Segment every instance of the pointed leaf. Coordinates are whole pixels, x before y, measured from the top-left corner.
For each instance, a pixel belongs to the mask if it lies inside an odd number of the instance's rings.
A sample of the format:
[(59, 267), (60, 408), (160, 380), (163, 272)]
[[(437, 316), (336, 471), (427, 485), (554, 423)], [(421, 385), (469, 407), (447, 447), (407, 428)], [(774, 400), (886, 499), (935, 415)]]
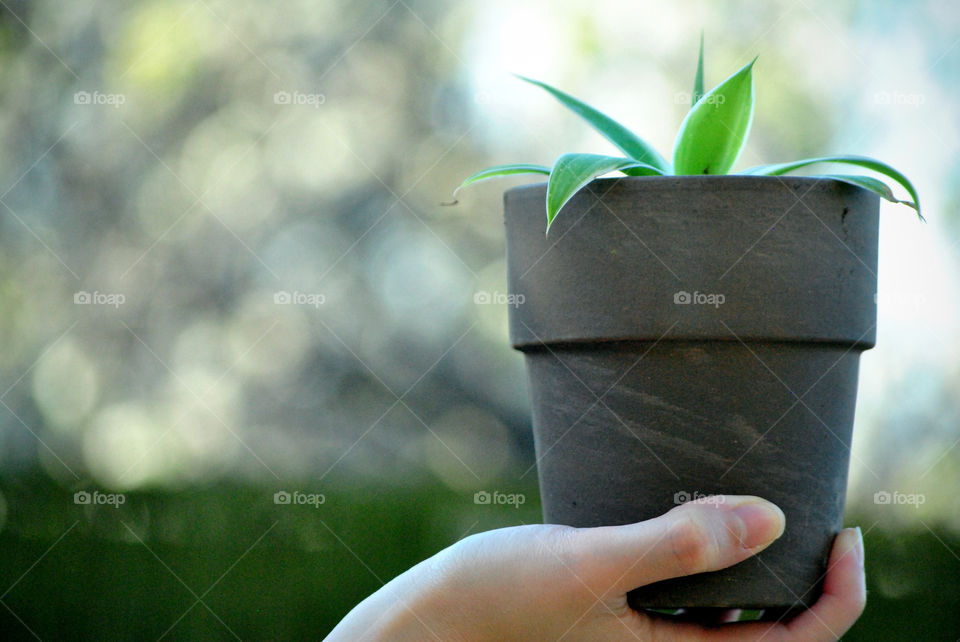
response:
[(674, 149), (674, 173), (678, 175), (689, 174), (726, 174), (736, 161), (746, 140), (753, 116), (754, 102), (752, 70), (756, 58), (725, 81), (707, 93), (691, 108), (680, 127)]
[(816, 176), (816, 178), (825, 178), (837, 180), (855, 185), (867, 189), (876, 193), (886, 200), (898, 204), (903, 204), (916, 210), (920, 220), (925, 222), (925, 219), (920, 212), (917, 204), (912, 201), (897, 199), (894, 195), (891, 188), (885, 183), (872, 177), (857, 175), (848, 175), (831, 174)]
[(892, 189), (885, 183), (873, 177), (858, 175), (827, 174), (814, 176), (814, 178), (822, 178), (836, 180), (867, 189), (874, 192), (883, 198), (893, 203), (903, 204), (916, 209), (915, 203), (911, 201), (898, 199), (894, 195)]
[(640, 176), (665, 175), (662, 171), (655, 167), (637, 161), (635, 166), (623, 168), (619, 170), (624, 174), (631, 176)]
[(700, 46), (698, 64), (695, 79), (693, 92), (691, 96), (691, 108), (695, 105), (704, 94), (704, 80), (703, 76), (704, 72), (704, 40), (703, 31), (701, 31)]
[(572, 96), (539, 81), (518, 75), (519, 79), (537, 86), (543, 89), (552, 95), (560, 102), (583, 119), (608, 140), (630, 157), (659, 169), (663, 173), (669, 173), (669, 164), (652, 146), (622, 125), (589, 105)]
[(549, 175), (551, 171), (549, 167), (537, 164), (529, 164), (521, 163), (519, 164), (509, 164), (493, 166), (480, 171), (465, 179), (458, 189), (477, 182), (491, 178), (516, 174), (535, 173)]
[(617, 170), (635, 170), (642, 175), (658, 175), (663, 174), (658, 168), (627, 158), (581, 153), (562, 154), (556, 161), (549, 177), (546, 197), (547, 215), (547, 233), (559, 211), (578, 191), (598, 176)]
[(457, 195), (461, 189), (471, 184), (492, 178), (520, 174), (527, 174), (534, 173), (538, 174), (549, 175), (551, 170), (546, 166), (535, 164), (506, 164), (487, 168), (476, 173), (464, 180), (456, 189), (453, 194), (452, 201), (442, 204), (445, 205), (455, 205), (457, 202)]
[(853, 155), (843, 155), (806, 159), (784, 163), (765, 165), (748, 168), (742, 172), (743, 174), (776, 176), (781, 175), (802, 167), (818, 163), (835, 163), (848, 164), (863, 167), (880, 173), (892, 179), (902, 186), (909, 194), (913, 198), (913, 202), (905, 201), (898, 201), (913, 207), (923, 221), (918, 194), (911, 182), (901, 173), (886, 163), (868, 157)]

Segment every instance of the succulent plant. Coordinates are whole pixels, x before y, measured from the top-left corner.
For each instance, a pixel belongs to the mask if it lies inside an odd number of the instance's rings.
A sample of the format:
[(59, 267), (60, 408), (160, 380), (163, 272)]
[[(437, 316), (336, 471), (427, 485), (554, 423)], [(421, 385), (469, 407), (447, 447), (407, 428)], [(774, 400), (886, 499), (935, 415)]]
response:
[[(599, 176), (616, 171), (629, 176), (725, 175), (729, 173), (744, 147), (752, 121), (755, 101), (752, 72), (757, 57), (708, 92), (704, 92), (703, 83), (704, 58), (702, 37), (690, 108), (679, 129), (674, 146), (672, 164), (648, 143), (624, 126), (582, 101), (545, 83), (521, 76), (517, 78), (543, 89), (580, 117), (622, 151), (623, 157), (586, 153), (565, 153), (558, 157), (551, 167), (531, 163), (499, 165), (487, 168), (468, 177), (455, 191), (454, 196), (465, 186), (490, 178), (520, 174), (540, 174), (548, 176), (546, 199), (547, 232), (565, 204), (583, 187)], [(886, 163), (868, 157), (853, 155), (838, 155), (756, 166), (740, 171), (740, 175), (779, 176), (805, 166), (822, 163), (854, 165), (874, 171), (891, 179), (904, 188), (913, 200), (898, 200), (888, 185), (879, 179), (864, 175), (826, 174), (818, 177), (838, 180), (873, 191), (888, 201), (904, 204), (915, 209), (921, 220), (919, 197), (913, 185), (904, 175)]]

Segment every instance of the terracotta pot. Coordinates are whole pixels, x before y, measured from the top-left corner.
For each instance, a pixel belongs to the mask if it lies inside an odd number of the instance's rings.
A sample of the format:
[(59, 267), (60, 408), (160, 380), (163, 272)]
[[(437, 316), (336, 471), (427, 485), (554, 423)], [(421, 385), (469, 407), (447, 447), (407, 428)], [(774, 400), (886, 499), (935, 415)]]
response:
[(638, 608), (719, 607), (786, 609), (809, 607), (819, 597), (830, 546), (842, 523), (860, 352), (874, 346), (879, 201), (874, 193), (833, 180), (790, 177), (688, 176), (603, 179), (594, 181), (568, 203), (545, 236), (544, 183), (512, 189), (505, 194), (509, 289), (522, 303), (510, 308), (511, 342), (525, 354), (531, 392), (537, 461), (545, 522), (581, 526), (626, 524), (652, 518), (687, 500), (721, 494), (752, 494), (771, 500), (783, 509), (787, 519), (785, 534), (764, 552), (729, 569), (662, 582), (631, 592), (631, 604)]

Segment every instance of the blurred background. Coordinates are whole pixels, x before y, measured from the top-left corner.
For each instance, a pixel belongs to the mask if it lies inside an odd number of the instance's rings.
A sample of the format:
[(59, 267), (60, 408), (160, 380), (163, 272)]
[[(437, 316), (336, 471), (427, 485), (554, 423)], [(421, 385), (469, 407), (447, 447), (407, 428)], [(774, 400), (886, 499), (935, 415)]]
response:
[[(0, 8), (0, 601), (3, 639), (289, 639), (322, 637), (356, 602), (411, 565), (472, 532), (540, 520), (523, 362), (507, 338), (501, 193), (524, 177), (483, 184), (463, 193), (458, 207), (439, 207), (462, 178), (491, 163), (550, 162), (564, 151), (613, 152), (613, 148), (542, 92), (515, 80), (510, 71), (536, 77), (582, 97), (637, 131), (667, 155), (688, 105), (701, 27), (706, 33), (706, 83), (711, 88), (754, 56), (758, 99), (752, 137), (737, 167), (835, 153), (861, 153), (891, 162), (917, 184), (929, 223), (920, 225), (907, 207), (882, 205), (878, 346), (863, 356), (847, 516), (865, 532), (870, 603), (848, 639), (956, 640), (960, 633), (960, 385), (958, 83), (960, 75), (960, 7), (946, 1), (671, 3), (383, 0), (262, 3), (249, 0), (2, 0)], [(476, 492), (522, 494), (518, 506), (475, 504)]]

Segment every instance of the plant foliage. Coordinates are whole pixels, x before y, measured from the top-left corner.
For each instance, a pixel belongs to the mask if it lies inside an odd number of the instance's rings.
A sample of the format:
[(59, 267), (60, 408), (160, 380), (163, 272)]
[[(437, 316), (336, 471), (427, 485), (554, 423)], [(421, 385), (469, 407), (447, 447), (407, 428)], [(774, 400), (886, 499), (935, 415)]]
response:
[[(708, 92), (704, 92), (703, 75), (704, 65), (703, 38), (701, 34), (698, 62), (690, 108), (679, 129), (674, 146), (672, 165), (648, 143), (623, 125), (584, 102), (543, 82), (520, 76), (521, 80), (543, 89), (586, 122), (625, 154), (621, 157), (584, 153), (567, 153), (560, 156), (551, 167), (535, 164), (512, 164), (489, 167), (467, 178), (456, 190), (476, 182), (500, 176), (534, 173), (548, 175), (546, 204), (547, 232), (565, 204), (586, 185), (599, 176), (616, 171), (632, 176), (673, 175), (722, 175), (730, 173), (746, 142), (752, 121), (755, 101), (752, 72), (756, 58)], [(827, 163), (852, 165), (872, 170), (894, 181), (906, 190), (912, 200), (897, 199), (887, 183), (869, 176), (838, 174), (827, 174), (818, 177), (842, 181), (875, 192), (888, 201), (904, 204), (914, 209), (922, 221), (918, 194), (909, 180), (890, 165), (864, 156), (838, 155), (751, 167), (739, 173), (746, 175), (778, 176), (809, 165)]]

